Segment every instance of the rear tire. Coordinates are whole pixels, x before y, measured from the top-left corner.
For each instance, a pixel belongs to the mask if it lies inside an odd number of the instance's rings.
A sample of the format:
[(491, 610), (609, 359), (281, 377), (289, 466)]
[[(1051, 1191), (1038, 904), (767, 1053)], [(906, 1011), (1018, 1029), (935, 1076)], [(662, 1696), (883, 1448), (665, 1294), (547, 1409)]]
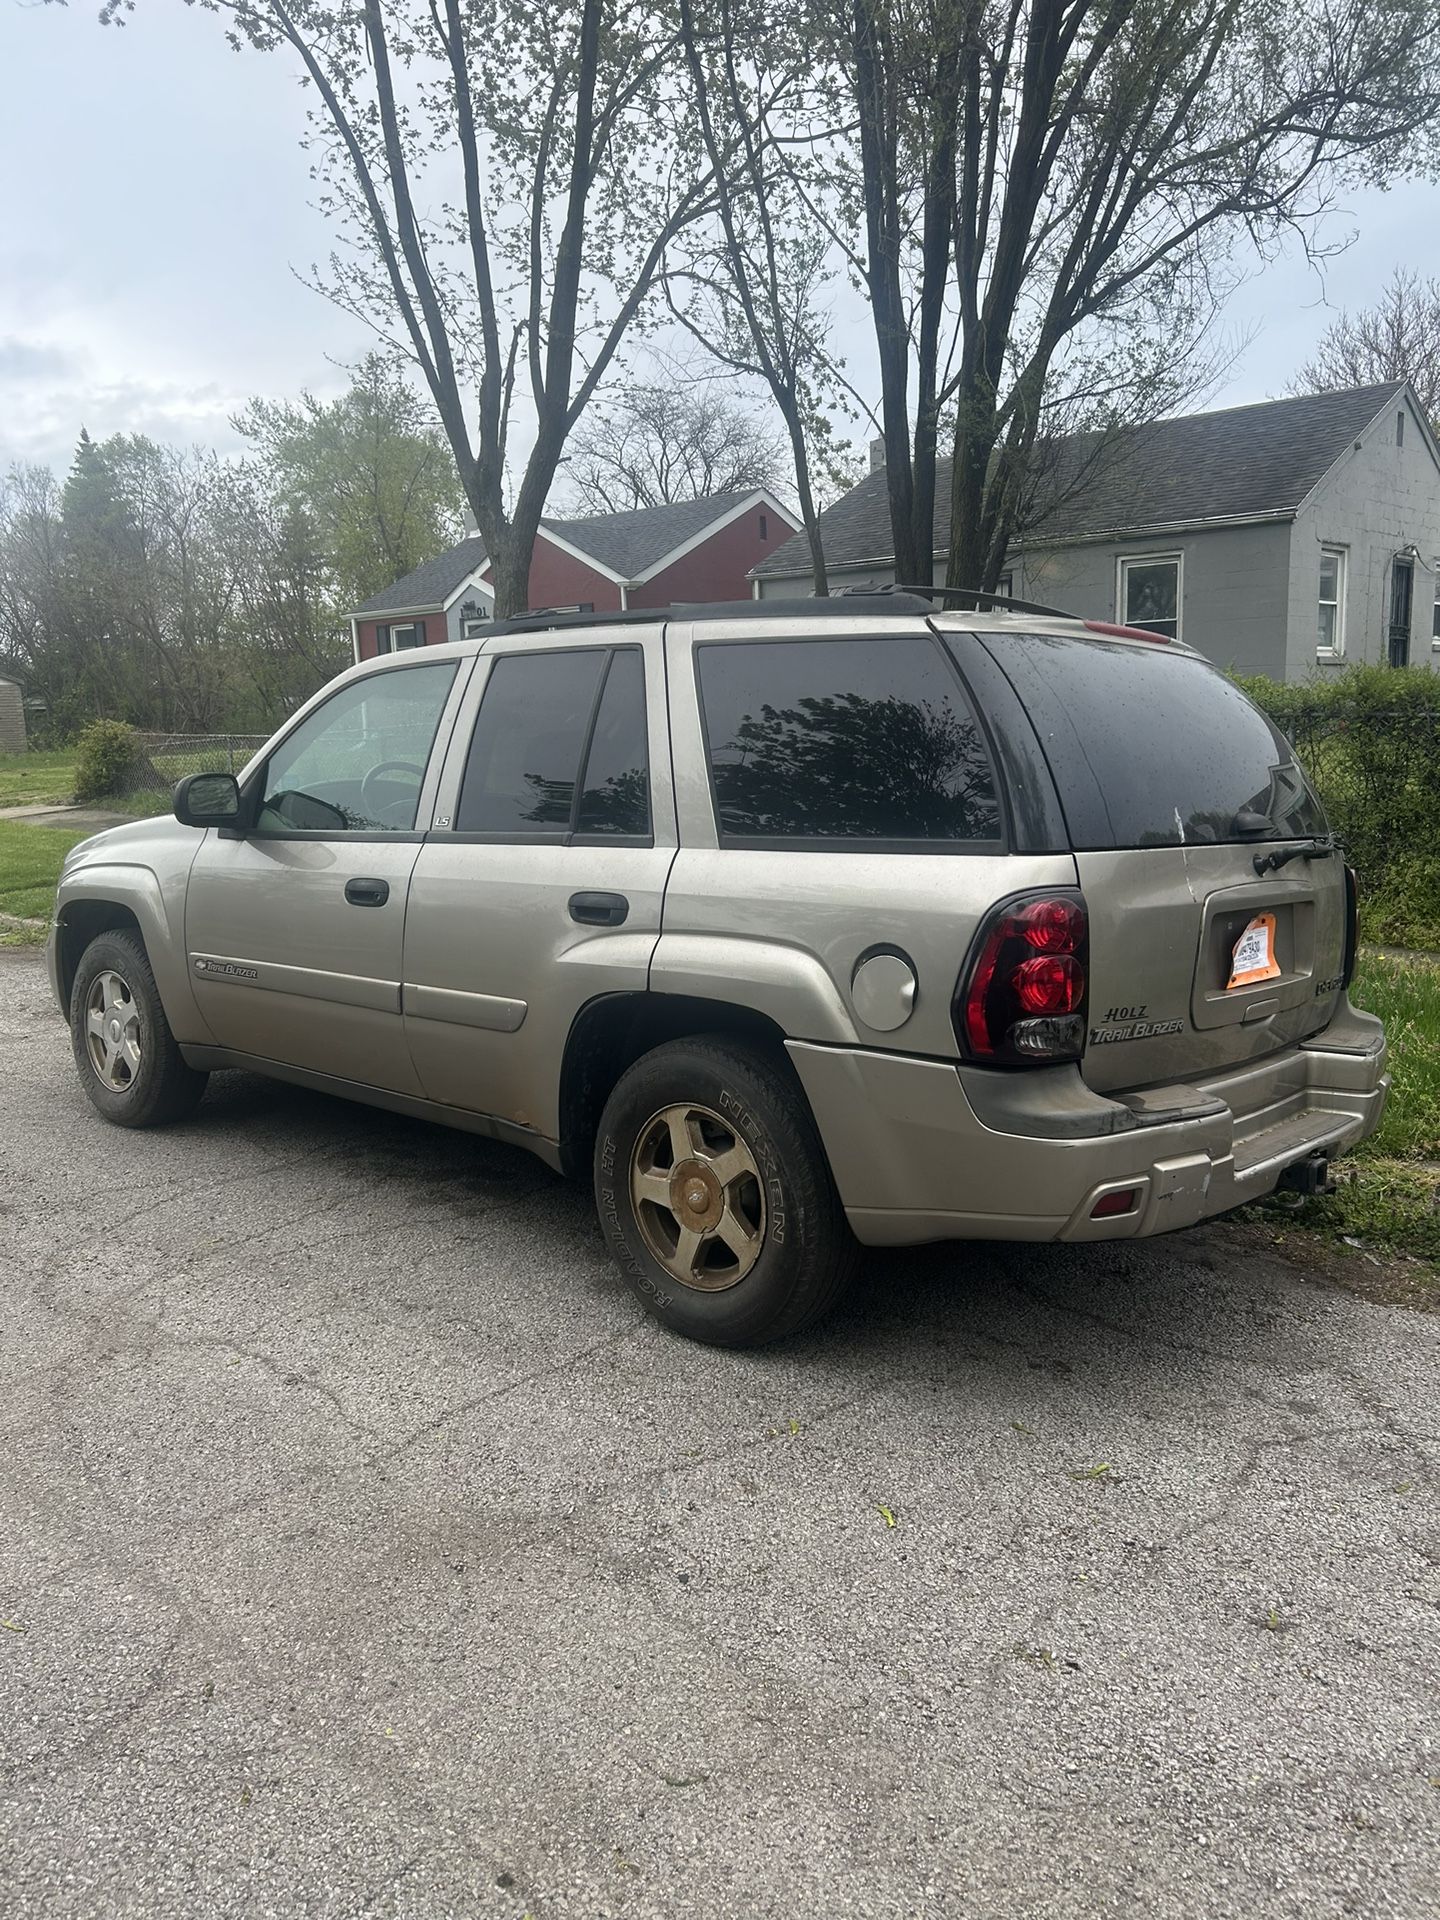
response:
[(754, 1047), (726, 1039), (694, 1038), (663, 1045), (634, 1063), (614, 1087), (601, 1119), (594, 1160), (595, 1197), (602, 1227), (628, 1283), (647, 1312), (688, 1337), (714, 1345), (742, 1348), (779, 1340), (818, 1320), (834, 1306), (860, 1261), (805, 1097), (785, 1066)]
[(168, 1024), (144, 946), (136, 936), (121, 930), (97, 935), (81, 957), (70, 996), (70, 1024), (73, 1053), (83, 1089), (99, 1113), (113, 1124), (130, 1127), (163, 1125), (189, 1115), (202, 1095), (209, 1076), (186, 1065)]

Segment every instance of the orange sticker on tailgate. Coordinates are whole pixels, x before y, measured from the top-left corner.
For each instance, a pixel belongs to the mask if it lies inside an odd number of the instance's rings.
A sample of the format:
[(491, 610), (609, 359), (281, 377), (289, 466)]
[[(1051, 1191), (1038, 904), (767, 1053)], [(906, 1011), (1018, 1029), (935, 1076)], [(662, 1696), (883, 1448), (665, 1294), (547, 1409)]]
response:
[(1263, 912), (1253, 917), (1242, 932), (1232, 951), (1232, 963), (1226, 991), (1280, 976), (1281, 969), (1275, 957), (1276, 916), (1273, 912)]

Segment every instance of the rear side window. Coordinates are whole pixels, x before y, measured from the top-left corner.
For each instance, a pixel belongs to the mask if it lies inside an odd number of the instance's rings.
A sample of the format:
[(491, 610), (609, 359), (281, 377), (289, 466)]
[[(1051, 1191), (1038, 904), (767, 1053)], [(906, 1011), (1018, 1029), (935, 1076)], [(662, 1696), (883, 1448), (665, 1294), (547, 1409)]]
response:
[(952, 666), (929, 635), (884, 638), (789, 640), (702, 645), (695, 651), (721, 844), (795, 844), (846, 848), (854, 845), (997, 842), (1001, 834), (1001, 807), (983, 735)]
[(606, 676), (587, 755), (575, 829), (578, 835), (603, 837), (648, 835), (651, 829), (649, 797), (648, 760), (642, 657), (631, 649), (614, 653)]
[(636, 649), (588, 648), (505, 654), (495, 660), (483, 695), (462, 783), (455, 829), (503, 840), (562, 840), (573, 834), (636, 837), (650, 833), (649, 782), (642, 658)]
[(986, 644), (1015, 687), (1041, 737), (1076, 850), (1222, 844), (1303, 837), (1327, 831), (1324, 812), (1285, 738), (1231, 681), (1206, 662), (1168, 649), (1091, 638), (1035, 635), (986, 636)]

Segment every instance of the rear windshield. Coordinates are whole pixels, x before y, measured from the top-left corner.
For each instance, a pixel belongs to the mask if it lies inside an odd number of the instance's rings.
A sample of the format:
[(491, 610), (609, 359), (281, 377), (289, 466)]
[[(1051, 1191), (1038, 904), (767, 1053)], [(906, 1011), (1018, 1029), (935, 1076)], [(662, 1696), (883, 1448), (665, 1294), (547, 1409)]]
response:
[(1237, 687), (1208, 663), (1166, 648), (1077, 636), (986, 635), (986, 643), (1023, 700), (1050, 762), (1075, 849), (1088, 850), (1293, 839), (1327, 831), (1323, 810), (1285, 739)]

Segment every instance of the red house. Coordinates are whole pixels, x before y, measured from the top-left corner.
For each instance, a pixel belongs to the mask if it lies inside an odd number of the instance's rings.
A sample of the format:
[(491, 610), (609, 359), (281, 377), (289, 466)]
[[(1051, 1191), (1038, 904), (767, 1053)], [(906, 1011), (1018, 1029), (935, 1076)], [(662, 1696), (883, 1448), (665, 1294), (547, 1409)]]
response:
[[(576, 519), (543, 521), (532, 553), (529, 600), (534, 609), (564, 607), (596, 613), (751, 598), (750, 570), (798, 531), (798, 519), (764, 490), (754, 489), (630, 511)], [(351, 617), (355, 659), (474, 636), (493, 615), (494, 597), (483, 539), (474, 535), (365, 602)]]

